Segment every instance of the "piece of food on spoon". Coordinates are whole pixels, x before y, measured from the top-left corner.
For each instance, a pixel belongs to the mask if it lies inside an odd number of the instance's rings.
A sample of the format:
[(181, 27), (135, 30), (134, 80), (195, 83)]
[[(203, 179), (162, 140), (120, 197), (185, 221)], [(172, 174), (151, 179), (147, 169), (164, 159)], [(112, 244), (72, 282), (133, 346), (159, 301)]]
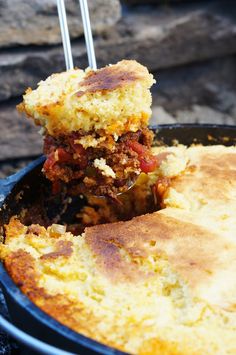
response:
[(115, 197), (118, 193), (126, 191), (142, 170), (146, 173), (154, 170), (157, 163), (150, 150), (154, 134), (147, 128), (149, 118), (151, 114), (151, 94), (149, 89), (155, 81), (146, 68), (134, 60), (123, 60), (114, 65), (110, 65), (96, 71), (76, 69), (52, 75), (44, 81), (40, 81), (36, 90), (28, 89), (25, 94), (23, 101), (17, 108), (25, 112), (29, 117), (33, 118), (36, 124), (42, 126), (44, 137), (44, 152), (47, 157), (43, 169), (48, 179), (52, 181), (54, 190), (60, 190), (61, 185), (65, 185), (78, 193), (89, 192), (94, 194)]

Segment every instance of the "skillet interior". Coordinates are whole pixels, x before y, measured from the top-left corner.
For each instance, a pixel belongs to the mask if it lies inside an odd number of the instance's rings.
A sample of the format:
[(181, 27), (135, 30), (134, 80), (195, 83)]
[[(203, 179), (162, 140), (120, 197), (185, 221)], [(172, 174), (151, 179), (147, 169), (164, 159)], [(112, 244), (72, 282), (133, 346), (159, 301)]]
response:
[[(35, 336), (52, 344), (70, 351), (76, 351), (85, 354), (99, 353), (106, 354), (120, 354), (122, 353), (98, 344), (94, 341), (81, 336), (65, 327), (46, 315), (30, 302), (19, 290), (13, 283), (5, 272), (1, 265), (0, 272), (0, 277), (9, 307), (10, 313), (14, 322), (22, 329)], [(206, 145), (215, 144), (234, 145), (236, 142), (236, 127), (209, 125), (200, 126), (190, 125), (168, 125), (153, 128), (156, 133), (156, 145), (164, 144), (171, 145), (176, 142), (188, 145), (194, 143), (198, 143)], [(25, 174), (16, 184), (14, 188), (9, 193), (5, 201), (4, 206), (0, 214), (0, 224), (7, 223), (11, 216), (18, 213), (22, 206), (28, 207), (35, 203), (37, 199), (42, 197), (48, 187), (47, 182), (40, 172), (42, 164), (42, 161), (32, 168), (26, 169)], [(80, 204), (83, 205), (83, 200)], [(54, 206), (55, 210), (58, 207)]]
[[(50, 184), (41, 172), (43, 157), (30, 166), (26, 168), (24, 176), (20, 173), (15, 174), (13, 181), (17, 181), (13, 189), (10, 189), (4, 202), (3, 208), (0, 212), (0, 225), (6, 224), (13, 215), (19, 214), (22, 209), (30, 210), (34, 220), (25, 221), (26, 225), (32, 223), (50, 224), (52, 220), (56, 218), (58, 223), (63, 222), (72, 223), (75, 211), (77, 211), (86, 204), (86, 199), (76, 198), (68, 205), (65, 213), (62, 212), (63, 201), (65, 200), (65, 196), (55, 198), (51, 196)], [(154, 145), (172, 145), (178, 143), (189, 145), (196, 143), (207, 145), (219, 144), (228, 145), (236, 145), (236, 127), (232, 126), (208, 125), (163, 125), (152, 128), (155, 133)], [(11, 177), (8, 179), (11, 186)], [(56, 217), (60, 215), (59, 219)]]

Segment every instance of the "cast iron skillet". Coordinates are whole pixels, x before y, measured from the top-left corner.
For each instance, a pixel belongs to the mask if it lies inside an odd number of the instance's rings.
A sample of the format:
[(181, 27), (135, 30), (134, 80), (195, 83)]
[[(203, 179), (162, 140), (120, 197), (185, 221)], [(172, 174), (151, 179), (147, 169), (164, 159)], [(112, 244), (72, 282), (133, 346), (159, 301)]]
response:
[[(62, 325), (35, 306), (19, 289), (13, 282), (5, 271), (4, 267), (0, 263), (0, 280), (12, 321), (18, 329), (0, 317), (0, 326), (25, 345), (37, 352), (45, 354), (66, 354), (70, 353), (89, 354), (124, 354), (77, 333)], [(2, 208), (0, 212), (0, 225), (8, 222), (10, 217), (18, 213), (23, 206), (28, 207), (32, 206), (42, 193), (42, 187), (45, 188), (48, 183), (41, 173), (41, 168), (45, 157), (40, 157), (25, 168), (4, 180), (0, 180), (0, 204)], [(164, 125), (157, 127), (153, 127), (158, 144), (164, 144), (171, 145), (177, 141), (182, 144), (189, 145), (193, 143), (200, 143), (206, 145), (218, 144), (233, 145), (236, 143), (236, 126), (208, 125)], [(50, 210), (57, 209), (58, 205), (51, 205)], [(76, 204), (78, 209), (78, 200)]]

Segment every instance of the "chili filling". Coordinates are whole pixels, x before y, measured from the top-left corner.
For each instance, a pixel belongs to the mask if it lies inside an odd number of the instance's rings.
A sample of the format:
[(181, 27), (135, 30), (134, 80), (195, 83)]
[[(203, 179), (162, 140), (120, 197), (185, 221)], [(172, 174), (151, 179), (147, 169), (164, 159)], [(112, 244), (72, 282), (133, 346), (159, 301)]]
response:
[[(61, 135), (57, 137), (46, 135), (44, 141), (44, 152), (47, 157), (43, 169), (48, 179), (52, 181), (53, 185), (53, 192), (58, 193), (62, 185), (65, 184), (75, 193), (83, 193), (88, 192), (97, 195), (116, 197), (117, 193), (122, 192), (128, 189), (130, 184), (135, 181), (140, 172), (148, 173), (154, 171), (158, 164), (157, 159), (151, 154), (150, 150), (153, 139), (153, 132), (145, 128), (134, 133), (129, 132), (119, 137), (116, 142), (112, 135), (104, 137), (103, 132), (95, 136), (90, 133), (86, 134), (99, 142), (94, 146), (85, 147), (79, 142), (87, 136), (82, 131), (74, 132), (68, 135)], [(103, 159), (108, 167), (114, 174), (106, 174), (94, 164), (96, 159)]]

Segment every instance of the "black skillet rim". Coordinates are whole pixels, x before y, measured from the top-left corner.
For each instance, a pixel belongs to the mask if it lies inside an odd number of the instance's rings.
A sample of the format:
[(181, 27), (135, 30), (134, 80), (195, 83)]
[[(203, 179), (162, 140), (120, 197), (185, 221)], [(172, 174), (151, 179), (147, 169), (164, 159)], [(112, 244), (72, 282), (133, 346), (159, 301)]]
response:
[[(66, 326), (60, 323), (50, 316), (48, 315), (33, 303), (32, 303), (26, 295), (20, 290), (7, 273), (2, 263), (0, 261), (0, 281), (6, 290), (10, 297), (11, 297), (22, 307), (27, 311), (35, 318), (39, 321), (53, 330), (57, 329), (57, 332), (63, 336), (79, 345), (81, 345), (90, 350), (106, 355), (111, 355), (118, 354), (123, 355), (127, 353), (125, 353), (105, 345), (72, 330)], [(202, 127), (209, 128), (219, 128), (232, 130), (236, 130), (236, 126), (232, 125), (204, 124), (173, 124), (171, 125), (166, 124), (162, 125), (158, 125), (152, 126), (150, 128), (155, 131), (156, 130), (182, 128), (198, 128)], [(28, 173), (35, 167), (43, 161), (42, 156), (21, 170), (20, 179)], [(17, 172), (14, 176), (17, 176)]]

